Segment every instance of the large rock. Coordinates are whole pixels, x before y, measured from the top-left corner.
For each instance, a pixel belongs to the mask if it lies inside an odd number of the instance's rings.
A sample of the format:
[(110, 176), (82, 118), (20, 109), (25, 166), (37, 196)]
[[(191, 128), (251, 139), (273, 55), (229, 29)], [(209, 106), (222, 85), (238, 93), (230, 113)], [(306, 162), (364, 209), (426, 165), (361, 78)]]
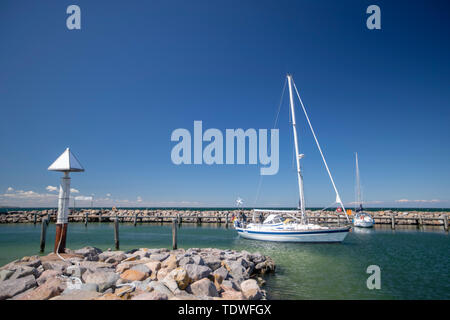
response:
[(54, 278), (61, 275), (62, 274), (60, 271), (54, 270), (45, 270), (36, 280), (38, 285), (40, 286), (44, 283), (49, 279)]
[(71, 263), (60, 260), (56, 261), (44, 261), (42, 264), (44, 270), (54, 270), (63, 273), (68, 266), (72, 265)]
[(162, 262), (169, 257), (169, 253), (154, 253), (156, 254), (151, 254), (150, 257), (151, 260)]
[(168, 268), (166, 269), (172, 270), (178, 267), (178, 264), (177, 259), (175, 255), (170, 255), (168, 258), (163, 261), (161, 265), (164, 268)]
[(141, 281), (148, 277), (148, 274), (141, 272), (141, 271), (129, 269), (129, 270), (124, 271), (120, 276), (121, 279), (128, 281)]
[(19, 300), (47, 300), (51, 298), (60, 294), (64, 289), (66, 285), (65, 281), (59, 278), (52, 278), (47, 281), (42, 285), (38, 287), (34, 290), (30, 291), (26, 294), (21, 296)]
[(100, 249), (93, 247), (88, 246), (77, 250), (75, 250), (75, 254), (79, 254), (84, 256), (85, 258), (85, 260), (92, 261), (98, 261), (99, 259), (99, 254), (103, 253), (102, 252)]
[(97, 284), (100, 292), (102, 292), (111, 287), (115, 285), (116, 281), (119, 279), (119, 275), (114, 272), (110, 271), (98, 271), (96, 272), (86, 271), (83, 275), (82, 277), (85, 283), (92, 283)]
[(221, 276), (224, 280), (227, 279), (228, 275), (228, 273), (227, 269), (222, 266), (222, 267), (216, 269), (213, 273), (213, 275), (216, 275), (217, 274)]
[(113, 264), (115, 263), (119, 263), (127, 258), (123, 251), (107, 251), (98, 255), (99, 261), (100, 261)]
[(179, 289), (183, 290), (187, 288), (191, 281), (186, 270), (182, 268), (177, 268), (173, 270), (165, 277), (169, 277), (175, 280), (177, 284)]
[(224, 291), (221, 295), (222, 298), (226, 300), (244, 300), (245, 298), (241, 292), (239, 291), (231, 290), (227, 290), (229, 291)]
[(190, 285), (188, 291), (189, 291), (196, 296), (203, 297), (201, 296), (217, 297), (219, 296), (215, 286), (209, 279), (205, 278), (200, 280), (196, 281)]
[(184, 266), (185, 271), (186, 270), (189, 277), (192, 281), (196, 281), (209, 276), (212, 271), (209, 267), (200, 265), (192, 264), (188, 264)]
[(165, 294), (169, 297), (171, 297), (173, 294), (170, 289), (168, 289), (165, 285), (158, 281), (153, 281), (149, 283), (149, 287), (154, 291), (156, 291)]
[(28, 275), (32, 275), (36, 278), (40, 276), (40, 273), (36, 268), (27, 266), (20, 266), (16, 268), (14, 272), (9, 278), (10, 279), (16, 279), (28, 276)]
[(232, 277), (236, 280), (240, 282), (248, 278), (249, 276), (245, 268), (242, 264), (241, 262), (230, 260), (224, 260), (226, 261), (222, 261), (223, 266), (226, 268), (230, 275)]
[(98, 292), (82, 290), (73, 290), (69, 293), (64, 295), (60, 295), (52, 298), (49, 300), (92, 300), (101, 296), (102, 294)]
[(252, 279), (250, 279), (243, 281), (240, 285), (242, 294), (243, 294), (246, 299), (253, 300), (257, 300), (262, 298), (262, 294), (256, 280)]
[(188, 264), (193, 264), (194, 262), (194, 260), (189, 256), (184, 256), (179, 259), (178, 264), (180, 266), (184, 266)]
[(156, 275), (156, 273), (160, 268), (161, 270), (161, 263), (158, 261), (152, 261), (150, 262), (149, 262), (145, 264), (149, 269), (152, 272), (150, 273), (155, 273)]
[(130, 270), (134, 270), (139, 271), (145, 274), (150, 274), (151, 272), (151, 271), (148, 266), (147, 266), (144, 264), (138, 264), (136, 265), (132, 266)]
[(164, 293), (159, 291), (154, 291), (147, 293), (143, 293), (135, 296), (130, 299), (132, 300), (167, 300), (168, 298), (167, 294)]
[(14, 279), (10, 279), (0, 282), (0, 300), (7, 299), (13, 297), (18, 294), (36, 286), (37, 284), (33, 275), (29, 275), (22, 278)]
[(212, 256), (208, 256), (203, 258), (204, 264), (210, 268), (214, 271), (220, 268), (221, 266), (221, 261), (219, 258)]
[(11, 275), (13, 275), (15, 271), (11, 270), (8, 270), (4, 269), (6, 270), (1, 270), (0, 273), (0, 282), (5, 280), (9, 279)]

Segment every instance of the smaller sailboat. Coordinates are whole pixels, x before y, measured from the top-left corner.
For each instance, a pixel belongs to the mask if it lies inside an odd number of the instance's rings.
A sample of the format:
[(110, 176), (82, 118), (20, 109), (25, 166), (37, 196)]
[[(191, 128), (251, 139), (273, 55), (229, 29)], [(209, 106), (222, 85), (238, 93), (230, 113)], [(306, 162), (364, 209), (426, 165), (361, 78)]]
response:
[(358, 155), (359, 154), (355, 153), (356, 161), (356, 187), (357, 199), (355, 212), (356, 212), (353, 219), (353, 223), (355, 227), (370, 228), (374, 226), (374, 220), (370, 214), (366, 212), (363, 211), (363, 210), (360, 187), (359, 167), (358, 160)]

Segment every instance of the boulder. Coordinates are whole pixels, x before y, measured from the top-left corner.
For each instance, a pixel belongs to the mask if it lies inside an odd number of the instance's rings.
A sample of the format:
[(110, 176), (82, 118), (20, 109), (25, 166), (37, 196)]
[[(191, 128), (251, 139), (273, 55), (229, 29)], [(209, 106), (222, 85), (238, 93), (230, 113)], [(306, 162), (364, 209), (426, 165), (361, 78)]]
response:
[(43, 284), (35, 289), (30, 291), (26, 294), (21, 296), (18, 300), (47, 300), (62, 293), (66, 285), (62, 279), (58, 278), (52, 278), (47, 281)]
[(177, 284), (179, 289), (183, 290), (187, 288), (191, 281), (186, 270), (182, 268), (177, 268), (173, 270), (165, 277), (169, 277), (175, 280)]
[(44, 270), (53, 270), (57, 271), (61, 273), (64, 273), (65, 269), (69, 266), (71, 265), (71, 263), (60, 260), (58, 261), (44, 261), (42, 264)]
[(162, 269), (161, 269), (157, 272), (156, 279), (159, 281), (165, 278), (170, 271), (166, 268)]
[(238, 286), (235, 282), (236, 281), (227, 280), (223, 280), (221, 284), (221, 289), (225, 291), (236, 290), (234, 291), (239, 291), (239, 287)]
[(188, 264), (193, 264), (194, 262), (194, 261), (190, 256), (186, 256), (181, 258), (180, 258), (178, 262), (179, 267), (180, 266), (184, 266)]
[(1, 270), (0, 273), (0, 282), (6, 280), (12, 275), (13, 275), (15, 271), (11, 270), (10, 270), (4, 269), (6, 270)]
[(35, 268), (27, 266), (18, 266), (14, 271), (14, 273), (8, 278), (11, 279), (16, 279), (28, 276), (28, 275), (32, 275), (36, 278), (40, 276), (40, 272)]
[(60, 271), (54, 270), (45, 270), (36, 280), (38, 285), (40, 286), (47, 281), (47, 279), (55, 278), (56, 277), (61, 275), (62, 274)]
[(16, 279), (10, 279), (0, 282), (0, 300), (7, 299), (13, 297), (18, 294), (36, 286), (37, 284), (33, 275), (29, 275), (24, 277)]
[(216, 269), (213, 273), (213, 275), (216, 275), (217, 274), (221, 276), (224, 280), (227, 279), (228, 275), (228, 273), (227, 269), (222, 266), (222, 267)]
[(168, 289), (165, 285), (158, 281), (153, 281), (149, 283), (149, 287), (154, 291), (156, 291), (165, 294), (169, 297), (171, 297), (173, 294), (170, 289)]
[(212, 270), (209, 267), (200, 265), (192, 264), (188, 264), (184, 266), (184, 267), (189, 277), (192, 281), (196, 281), (209, 276)]
[(161, 267), (161, 263), (158, 261), (153, 261), (149, 262), (145, 264), (149, 269), (151, 272), (152, 273), (156, 273)]
[(205, 278), (194, 282), (188, 287), (188, 291), (192, 292), (195, 296), (202, 296), (217, 297), (219, 296), (215, 286), (214, 285), (209, 279)]
[(242, 294), (243, 294), (246, 299), (251, 300), (257, 300), (262, 298), (262, 294), (256, 280), (252, 279), (250, 279), (243, 281), (240, 285)]
[(135, 296), (130, 299), (132, 300), (167, 300), (168, 298), (167, 294), (163, 293), (159, 291), (154, 291), (147, 293), (143, 293)]
[(93, 247), (88, 246), (77, 250), (75, 250), (75, 254), (78, 254), (84, 256), (85, 260), (90, 261), (98, 261), (99, 259), (99, 254), (103, 253), (102, 252), (100, 249)]
[(208, 256), (203, 258), (204, 264), (210, 268), (214, 271), (220, 268), (221, 266), (221, 261), (219, 258), (211, 256)]
[(118, 295), (108, 292), (109, 293), (105, 293), (101, 296), (96, 298), (93, 298), (93, 300), (122, 300)]
[(169, 253), (153, 253), (155, 254), (151, 254), (150, 257), (151, 260), (162, 262), (163, 261), (169, 257)]
[(69, 293), (64, 295), (60, 295), (52, 298), (49, 300), (92, 300), (101, 296), (102, 294), (98, 292), (82, 290), (73, 290)]
[(93, 283), (98, 285), (98, 288), (100, 292), (102, 292), (111, 287), (115, 285), (116, 281), (119, 279), (119, 275), (114, 272), (110, 271), (96, 271), (95, 273), (90, 271), (87, 271), (83, 274), (82, 279), (83, 279), (85, 283)]
[(239, 291), (231, 290), (227, 290), (229, 291), (224, 291), (221, 295), (222, 298), (226, 300), (244, 300), (245, 298), (241, 292)]
[(150, 274), (151, 272), (151, 270), (144, 264), (139, 264), (132, 266), (130, 270), (134, 270), (139, 271), (145, 274)]
[(201, 265), (205, 265), (204, 260), (202, 259), (203, 258), (197, 255), (193, 255), (195, 256), (192, 256), (192, 261), (193, 259), (194, 264)]
[(170, 255), (168, 258), (163, 261), (161, 265), (164, 268), (168, 268), (166, 269), (172, 270), (178, 267), (178, 264), (177, 259), (175, 255)]
[(121, 279), (129, 281), (141, 281), (148, 277), (148, 274), (141, 272), (141, 271), (129, 269), (129, 270), (124, 271), (120, 276)]

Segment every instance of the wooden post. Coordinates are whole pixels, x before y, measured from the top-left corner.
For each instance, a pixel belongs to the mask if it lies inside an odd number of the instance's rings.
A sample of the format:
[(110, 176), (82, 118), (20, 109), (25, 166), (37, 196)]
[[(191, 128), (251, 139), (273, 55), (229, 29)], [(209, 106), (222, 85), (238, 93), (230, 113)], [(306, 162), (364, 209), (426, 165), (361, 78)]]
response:
[(444, 226), (444, 230), (447, 231), (448, 231), (448, 219), (447, 215), (444, 215), (443, 218)]
[(173, 246), (173, 250), (176, 250), (177, 248), (177, 221), (178, 220), (174, 219), (172, 221), (172, 238)]
[(395, 229), (395, 217), (393, 213), (391, 216), (391, 229)]
[(88, 222), (88, 217), (89, 213), (87, 211), (85, 214), (85, 226), (87, 226)]
[(114, 223), (114, 234), (115, 246), (116, 250), (119, 250), (119, 221), (117, 215), (116, 216)]
[(56, 224), (56, 232), (54, 249), (54, 253), (64, 253), (65, 251), (66, 242), (67, 228), (68, 223), (63, 223), (65, 224)]
[(135, 213), (134, 220), (134, 225), (136, 228), (137, 220), (137, 215), (139, 214)]
[(182, 216), (178, 215), (178, 225), (181, 226), (182, 222)]
[(101, 209), (98, 215), (98, 221), (101, 222), (102, 220), (102, 212)]
[(34, 225), (36, 225), (37, 219), (37, 213), (34, 213)]
[(46, 233), (47, 225), (46, 218), (43, 218), (41, 222), (41, 230), (40, 247), (40, 251), (41, 253), (45, 251)]

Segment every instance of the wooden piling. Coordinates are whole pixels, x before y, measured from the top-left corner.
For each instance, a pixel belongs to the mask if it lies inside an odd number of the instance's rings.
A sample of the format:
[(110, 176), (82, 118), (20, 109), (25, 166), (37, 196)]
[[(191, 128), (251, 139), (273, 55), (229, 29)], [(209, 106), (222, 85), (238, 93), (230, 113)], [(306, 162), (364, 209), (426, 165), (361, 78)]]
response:
[(135, 212), (134, 220), (134, 224), (135, 228), (137, 224), (137, 218), (138, 214), (136, 213)]
[(114, 236), (115, 246), (116, 250), (119, 250), (119, 221), (117, 215), (114, 222)]
[(395, 229), (395, 217), (392, 213), (391, 218), (391, 229)]
[(448, 231), (448, 219), (447, 215), (443, 215), (444, 229), (446, 231)]
[(34, 225), (36, 225), (37, 219), (37, 213), (34, 213)]
[(172, 236), (173, 250), (176, 250), (177, 248), (177, 219), (173, 219), (172, 222)]
[(47, 223), (46, 218), (43, 218), (41, 222), (41, 230), (40, 247), (40, 251), (41, 253), (45, 251), (46, 233), (47, 227)]
[(98, 222), (102, 222), (102, 211), (100, 211), (98, 215)]
[(89, 213), (87, 211), (85, 214), (85, 226), (87, 226), (88, 222), (88, 217)]

